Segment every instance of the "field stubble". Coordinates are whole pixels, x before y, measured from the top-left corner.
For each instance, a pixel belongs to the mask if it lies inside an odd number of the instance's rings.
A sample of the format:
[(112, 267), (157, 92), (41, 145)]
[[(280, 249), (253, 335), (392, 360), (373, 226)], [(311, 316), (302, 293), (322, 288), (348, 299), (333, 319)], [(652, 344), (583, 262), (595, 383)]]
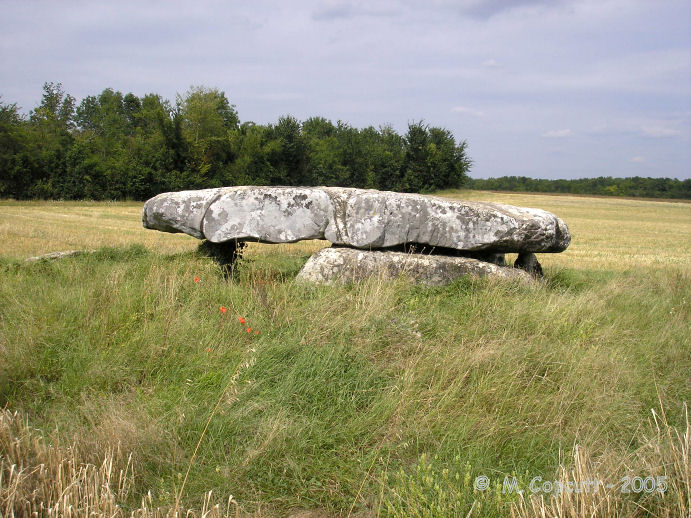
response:
[[(559, 254), (540, 254), (544, 266), (583, 269), (627, 270), (631, 268), (666, 267), (688, 268), (691, 263), (691, 203), (678, 202), (529, 194), (500, 193), (477, 191), (447, 191), (439, 194), (448, 198), (503, 203), (540, 208), (551, 211), (566, 221), (572, 233), (572, 244), (566, 252)], [(193, 250), (199, 242), (185, 235), (161, 233), (144, 229), (141, 224), (141, 202), (22, 202), (0, 201), (0, 239), (3, 244), (3, 256), (19, 258), (75, 248), (93, 249), (105, 246), (122, 246), (136, 243), (161, 253), (171, 253)], [(268, 245), (252, 244), (250, 251), (261, 254), (274, 253), (279, 255), (312, 253), (329, 243), (312, 241), (286, 245)]]

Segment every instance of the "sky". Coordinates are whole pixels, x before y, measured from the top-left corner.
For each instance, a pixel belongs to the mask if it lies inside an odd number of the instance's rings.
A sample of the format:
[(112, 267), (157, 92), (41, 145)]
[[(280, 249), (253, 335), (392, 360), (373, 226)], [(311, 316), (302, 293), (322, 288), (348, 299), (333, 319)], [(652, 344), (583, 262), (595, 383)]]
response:
[(481, 178), (514, 175), (553, 179), (613, 176), (691, 177), (691, 1), (682, 0), (515, 0), (253, 1), (20, 1), (0, 0), (0, 102), (17, 104), (25, 114), (39, 104), (44, 82), (59, 82), (77, 101), (108, 88), (140, 95), (156, 93), (171, 101), (194, 85), (219, 88), (237, 108), (241, 120), (268, 123), (287, 113), (303, 120), (313, 115), (360, 127), (390, 125), (403, 134), (409, 123), (420, 121), (451, 130), (458, 141), (465, 140), (473, 163), (470, 176)]

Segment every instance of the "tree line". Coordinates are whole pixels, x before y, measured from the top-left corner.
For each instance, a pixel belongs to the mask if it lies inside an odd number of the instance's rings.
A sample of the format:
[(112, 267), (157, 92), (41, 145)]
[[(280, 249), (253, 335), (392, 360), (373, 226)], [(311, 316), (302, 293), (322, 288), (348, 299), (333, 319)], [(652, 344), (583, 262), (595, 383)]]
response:
[(507, 176), (498, 178), (482, 179), (469, 179), (468, 187), (472, 189), (503, 191), (553, 193), (588, 194), (615, 196), (661, 198), (691, 199), (691, 179), (682, 180), (667, 178), (655, 178), (633, 177), (622, 178), (604, 177), (563, 180), (533, 179), (526, 177)]
[(466, 183), (471, 162), (467, 155), (465, 141), (457, 142), (450, 131), (419, 122), (409, 124), (406, 135), (399, 135), (391, 126), (355, 128), (342, 121), (334, 123), (322, 117), (313, 117), (301, 122), (291, 116), (280, 117), (276, 123), (264, 125), (240, 121), (237, 111), (223, 92), (214, 88), (192, 87), (172, 103), (155, 93), (140, 97), (108, 88), (77, 103), (58, 83), (45, 83), (40, 104), (26, 116), (21, 114), (17, 105), (0, 102), (0, 197), (51, 199), (144, 200), (160, 192), (237, 185), (320, 185), (371, 188), (409, 192), (428, 192), (440, 189), (460, 187)]

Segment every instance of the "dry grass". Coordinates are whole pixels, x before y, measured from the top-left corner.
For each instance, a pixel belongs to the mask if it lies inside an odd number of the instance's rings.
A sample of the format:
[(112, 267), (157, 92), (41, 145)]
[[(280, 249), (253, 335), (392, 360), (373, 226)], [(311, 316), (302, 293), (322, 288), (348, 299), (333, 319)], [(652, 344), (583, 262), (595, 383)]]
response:
[(443, 197), (481, 201), (488, 201), (543, 209), (555, 213), (567, 223), (572, 235), (572, 243), (565, 253), (539, 255), (543, 266), (553, 266), (566, 268), (622, 270), (647, 268), (684, 267), (691, 265), (691, 250), (688, 245), (691, 241), (691, 203), (561, 195), (506, 193), (465, 190), (443, 193)]
[(118, 446), (105, 454), (98, 464), (89, 463), (83, 459), (76, 444), (66, 448), (47, 443), (41, 433), (30, 428), (18, 413), (0, 410), (0, 517), (103, 517), (118, 518), (122, 517), (143, 518), (193, 517), (214, 518), (239, 516), (241, 510), (231, 496), (225, 504), (215, 503), (211, 492), (206, 494), (201, 509), (171, 508), (155, 507), (150, 492), (138, 505), (128, 508), (132, 501), (131, 494), (134, 484), (134, 475), (130, 456), (124, 455)]
[[(555, 213), (567, 222), (572, 233), (572, 244), (566, 252), (559, 254), (541, 254), (542, 265), (563, 268), (625, 270), (633, 268), (687, 268), (691, 261), (691, 204), (676, 202), (552, 195), (503, 193), (479, 191), (454, 191), (441, 194), (448, 198), (488, 201), (541, 208)], [(0, 240), (3, 244), (3, 256), (21, 258), (62, 250), (98, 248), (104, 246), (118, 246), (139, 243), (162, 254), (193, 250), (199, 242), (195, 239), (181, 234), (168, 234), (144, 229), (141, 224), (141, 203), (69, 202), (24, 202), (0, 201)], [(260, 254), (302, 255), (314, 252), (327, 244), (322, 241), (308, 241), (294, 244), (278, 245), (251, 245), (247, 253)]]
[[(200, 517), (204, 518), (239, 517), (242, 511), (231, 495), (226, 502), (218, 502), (211, 491), (207, 492), (199, 509), (188, 508), (183, 505), (157, 507), (150, 492), (138, 503), (133, 500), (135, 477), (131, 455), (124, 453), (119, 444), (113, 447), (93, 464), (82, 455), (78, 443), (62, 448), (57, 440), (47, 441), (40, 431), (30, 428), (18, 412), (0, 410), (0, 517), (68, 517), (155, 518)], [(608, 459), (595, 461), (585, 450), (576, 446), (572, 452), (572, 458), (561, 465), (555, 479), (563, 490), (531, 495), (526, 488), (517, 500), (501, 503), (505, 496), (489, 494), (489, 499), (497, 498), (497, 508), (506, 510), (514, 518), (605, 518), (615, 516), (637, 517), (652, 516), (671, 518), (691, 516), (691, 427), (686, 406), (684, 406), (686, 426), (682, 432), (668, 423), (664, 411), (659, 414), (653, 411), (648, 433), (643, 437), (642, 445), (624, 461)], [(623, 492), (622, 478), (639, 472), (657, 480), (664, 479), (665, 491), (627, 489), (638, 493), (639, 498), (633, 499)], [(320, 512), (303, 516), (329, 516)], [(260, 511), (252, 516), (263, 516)], [(472, 508), (468, 516), (475, 515)]]
[(180, 234), (166, 234), (148, 231), (142, 227), (141, 218), (142, 203), (131, 202), (121, 203), (97, 202), (24, 202), (0, 201), (0, 239), (3, 244), (3, 255), (15, 258), (20, 258), (58, 251), (76, 249), (93, 249), (105, 246), (124, 246), (134, 243), (144, 244), (147, 248), (166, 253), (170, 253), (192, 249), (196, 245), (195, 240)]
[[(685, 405), (686, 428), (682, 433), (668, 424), (664, 411), (659, 415), (653, 411), (649, 433), (640, 448), (624, 462), (597, 463), (582, 449), (575, 447), (570, 468), (560, 466), (557, 481), (562, 490), (546, 495), (535, 494), (522, 498), (510, 509), (513, 518), (605, 518), (615, 516), (637, 517), (652, 516), (671, 518), (691, 516), (691, 426), (688, 415), (688, 410)], [(639, 473), (646, 473), (642, 478), (655, 480), (655, 485), (641, 486), (628, 483)], [(630, 498), (630, 493), (634, 493), (638, 498)]]
[[(68, 202), (54, 201), (18, 202), (5, 200), (0, 202), (0, 240), (3, 244), (2, 256), (18, 259), (60, 251), (79, 249), (95, 249), (106, 246), (125, 246), (138, 243), (158, 252), (167, 254), (192, 250), (199, 244), (198, 240), (184, 234), (165, 233), (144, 229), (141, 222), (142, 202)], [(306, 241), (295, 244), (273, 245), (250, 244), (249, 253), (301, 254), (312, 253), (328, 244), (322, 241)]]

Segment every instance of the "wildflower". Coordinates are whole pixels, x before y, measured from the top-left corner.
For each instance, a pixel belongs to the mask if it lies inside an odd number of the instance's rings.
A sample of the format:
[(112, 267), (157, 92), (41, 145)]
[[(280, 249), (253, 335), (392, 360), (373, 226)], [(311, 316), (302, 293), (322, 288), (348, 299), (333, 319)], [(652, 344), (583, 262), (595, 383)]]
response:
[(219, 308), (221, 313), (225, 314), (227, 310), (227, 308), (223, 306), (219, 306), (221, 307)]
[(201, 280), (200, 279), (199, 277), (195, 277), (194, 280), (195, 283), (197, 283)]
[(208, 346), (206, 349), (206, 352), (210, 352), (211, 350)]
[(258, 335), (260, 334), (260, 331), (256, 330), (258, 331), (255, 331), (255, 334)]
[(238, 319), (241, 324), (245, 324), (246, 322), (245, 318), (241, 317), (238, 318), (240, 319)]
[(247, 333), (251, 333), (252, 330), (249, 326), (246, 330)]

